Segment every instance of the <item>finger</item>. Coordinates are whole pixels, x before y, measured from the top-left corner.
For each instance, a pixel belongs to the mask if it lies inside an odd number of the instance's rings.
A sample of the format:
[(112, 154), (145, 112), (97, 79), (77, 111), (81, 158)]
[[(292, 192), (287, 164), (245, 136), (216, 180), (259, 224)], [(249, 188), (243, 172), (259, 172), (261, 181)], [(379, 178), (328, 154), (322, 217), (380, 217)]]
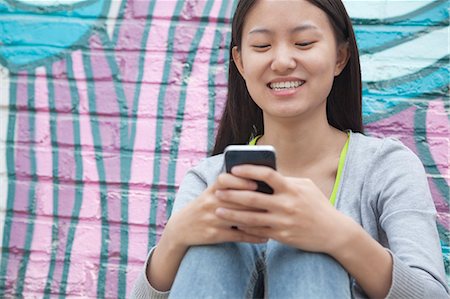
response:
[(251, 165), (247, 164), (245, 165), (241, 165), (233, 167), (231, 171), (233, 175), (246, 179), (264, 181), (276, 191), (281, 190), (286, 187), (286, 182), (284, 178), (280, 173), (273, 169), (269, 167), (265, 166)]
[(220, 218), (229, 222), (233, 223), (237, 226), (266, 226), (271, 227), (273, 223), (273, 220), (271, 215), (265, 212), (258, 212), (244, 211), (232, 210), (224, 208), (217, 208), (216, 211), (216, 215)]
[(268, 238), (266, 239), (272, 238), (272, 228), (268, 227), (250, 227), (243, 226), (239, 227), (239, 229), (247, 234), (260, 237), (261, 238)]
[(257, 183), (252, 180), (247, 179), (239, 177), (236, 176), (228, 173), (221, 173), (218, 177), (215, 184), (215, 189), (226, 189), (247, 190), (256, 190), (257, 188)]
[(215, 193), (216, 197), (220, 199), (223, 202), (230, 204), (240, 205), (259, 210), (272, 210), (277, 204), (273, 197), (264, 193), (252, 191), (238, 190), (217, 190)]
[(248, 234), (238, 229), (233, 229), (229, 228), (231, 229), (226, 229), (222, 232), (222, 236), (226, 241), (233, 242), (239, 242), (258, 243), (264, 243), (268, 241), (268, 239), (267, 238)]
[(255, 211), (260, 211), (258, 212), (265, 211), (265, 210), (255, 208), (247, 206), (237, 203), (231, 203), (220, 200), (220, 201), (217, 206), (217, 207), (221, 207), (234, 210), (238, 210)]

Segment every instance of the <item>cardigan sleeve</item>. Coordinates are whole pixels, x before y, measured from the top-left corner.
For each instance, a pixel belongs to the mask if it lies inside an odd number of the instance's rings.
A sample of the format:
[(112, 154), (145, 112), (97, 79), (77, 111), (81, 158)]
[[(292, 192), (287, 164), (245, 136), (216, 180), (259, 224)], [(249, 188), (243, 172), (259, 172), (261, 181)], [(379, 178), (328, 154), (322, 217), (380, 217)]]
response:
[(391, 139), (386, 139), (378, 151), (366, 178), (366, 191), (371, 193), (372, 198), (376, 198), (375, 207), (379, 216), (379, 221), (378, 225), (386, 235), (388, 246), (388, 250), (393, 259), (392, 283), (387, 298), (449, 298), (449, 292), (445, 276), (442, 255), (436, 223), (436, 211), (422, 163), (416, 155), (397, 140)]
[(153, 247), (150, 251), (143, 269), (139, 275), (135, 283), (129, 298), (136, 299), (164, 299), (168, 298), (170, 291), (165, 292), (161, 292), (152, 287), (147, 278), (146, 274), (146, 270), (147, 266), (156, 247)]

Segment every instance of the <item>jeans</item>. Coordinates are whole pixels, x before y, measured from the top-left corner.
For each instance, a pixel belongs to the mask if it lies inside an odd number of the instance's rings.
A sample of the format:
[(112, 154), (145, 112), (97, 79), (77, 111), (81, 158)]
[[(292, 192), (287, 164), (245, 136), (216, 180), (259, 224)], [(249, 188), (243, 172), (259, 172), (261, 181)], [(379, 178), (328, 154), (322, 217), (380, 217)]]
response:
[(307, 252), (287, 246), (270, 239), (266, 244), (234, 243), (191, 247), (186, 254), (180, 266), (170, 292), (170, 298), (222, 298), (227, 299), (252, 298), (351, 298), (350, 279), (348, 274), (342, 266), (331, 257), (325, 254)]

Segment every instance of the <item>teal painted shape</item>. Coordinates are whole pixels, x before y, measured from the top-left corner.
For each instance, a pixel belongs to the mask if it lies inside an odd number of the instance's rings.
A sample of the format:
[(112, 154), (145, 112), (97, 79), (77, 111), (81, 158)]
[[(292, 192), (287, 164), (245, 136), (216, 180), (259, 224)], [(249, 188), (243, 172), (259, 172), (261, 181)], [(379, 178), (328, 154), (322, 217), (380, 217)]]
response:
[(378, 26), (368, 25), (362, 25), (360, 26), (354, 26), (354, 28), (360, 54), (375, 53), (390, 48), (394, 47), (408, 41), (412, 40), (433, 30), (438, 29), (442, 27), (418, 26), (392, 26), (382, 25)]
[(353, 25), (385, 25), (408, 26), (434, 26), (438, 25), (443, 22), (448, 25), (449, 23), (448, 16), (449, 18), (448, 4), (448, 0), (436, 0), (416, 10), (406, 14), (400, 15), (393, 17), (382, 19), (358, 18), (352, 18)]
[(0, 63), (9, 69), (15, 71), (25, 68), (32, 68), (42, 64), (48, 59), (57, 59), (66, 53), (86, 45), (88, 39), (94, 29), (102, 24), (109, 9), (110, 1), (106, 0), (93, 0), (71, 5), (64, 5), (49, 7), (28, 6), (21, 2), (0, 0)]
[(360, 53), (361, 54), (378, 52), (387, 49), (416, 38), (433, 30), (449, 25), (449, 13), (447, 1), (435, 1), (427, 6), (409, 14), (385, 20), (357, 19), (352, 19)]
[[(446, 94), (450, 80), (448, 61), (448, 55), (440, 59), (432, 65), (422, 69), (416, 73), (398, 77), (386, 81), (368, 82), (363, 82), (363, 115), (365, 123), (369, 123), (399, 112), (415, 104), (404, 100), (415, 97), (428, 98), (435, 98)], [(368, 19), (352, 18), (360, 54), (372, 54), (401, 45), (449, 25), (448, 1), (437, 0), (411, 13), (387, 19)], [(410, 49), (412, 54), (414, 49)]]
[(392, 115), (411, 106), (415, 105), (415, 101), (405, 101), (410, 98), (421, 98), (425, 99), (429, 98), (434, 99), (437, 97), (445, 97), (448, 92), (448, 86), (450, 83), (450, 67), (444, 63), (450, 58), (446, 56), (431, 66), (420, 71), (414, 74), (385, 81), (371, 82), (363, 82), (363, 115), (365, 124), (376, 121), (389, 115)]

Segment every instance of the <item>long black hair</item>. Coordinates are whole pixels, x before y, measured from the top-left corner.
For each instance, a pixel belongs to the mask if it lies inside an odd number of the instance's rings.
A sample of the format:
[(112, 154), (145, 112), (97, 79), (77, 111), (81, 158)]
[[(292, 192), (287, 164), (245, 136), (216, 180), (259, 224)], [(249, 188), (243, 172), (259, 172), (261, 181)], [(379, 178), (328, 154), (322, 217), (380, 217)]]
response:
[[(331, 24), (338, 44), (345, 42), (348, 44), (349, 60), (341, 73), (335, 77), (331, 91), (327, 98), (326, 111), (329, 124), (340, 130), (350, 130), (363, 133), (362, 114), (362, 105), (361, 76), (358, 50), (352, 24), (343, 4), (340, 0), (306, 0), (326, 13)], [(232, 37), (230, 45), (230, 62), (228, 78), (228, 93), (226, 103), (218, 129), (215, 145), (212, 154), (222, 153), (228, 144), (246, 144), (252, 135), (264, 134), (263, 115), (262, 110), (255, 103), (248, 92), (245, 81), (239, 72), (232, 58), (233, 47), (237, 47), (238, 51), (241, 51), (242, 34), (246, 15), (258, 0), (240, 0), (235, 11), (232, 24)]]

